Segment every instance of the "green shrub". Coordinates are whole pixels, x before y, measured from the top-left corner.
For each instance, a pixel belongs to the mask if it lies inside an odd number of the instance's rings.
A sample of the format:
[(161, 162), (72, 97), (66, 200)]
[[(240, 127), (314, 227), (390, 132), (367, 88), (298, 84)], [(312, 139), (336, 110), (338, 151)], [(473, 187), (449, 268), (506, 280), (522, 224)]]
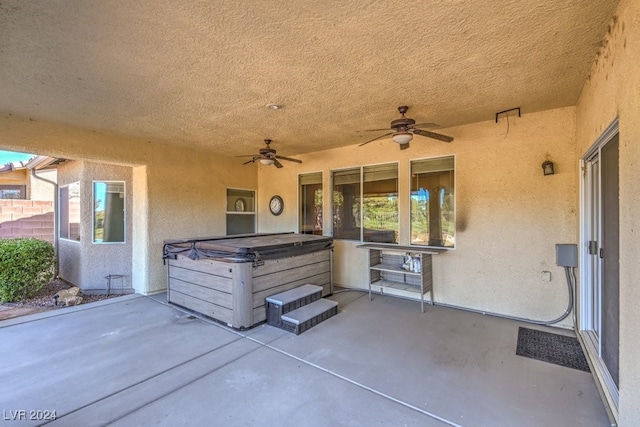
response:
[(51, 243), (33, 238), (18, 238), (14, 239), (0, 239), (0, 302), (12, 302), (26, 299), (32, 296), (54, 277), (55, 255), (54, 247)]

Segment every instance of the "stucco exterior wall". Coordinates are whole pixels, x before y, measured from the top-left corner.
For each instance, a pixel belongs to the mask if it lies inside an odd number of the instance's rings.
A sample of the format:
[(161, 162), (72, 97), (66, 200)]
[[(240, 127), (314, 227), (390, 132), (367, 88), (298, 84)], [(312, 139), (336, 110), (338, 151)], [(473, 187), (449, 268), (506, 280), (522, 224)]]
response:
[[(58, 241), (58, 273), (61, 278), (71, 283), (78, 285), (82, 285), (82, 247), (80, 242), (61, 238)], [(59, 166), (58, 186), (62, 187), (76, 182), (80, 182), (83, 176), (84, 162), (68, 162)], [(81, 240), (85, 235), (86, 231), (85, 226), (81, 221), (80, 226), (80, 232)], [(85, 191), (82, 187), (80, 195), (81, 200), (86, 196)], [(60, 209), (57, 205), (55, 209)]]
[[(37, 121), (15, 115), (0, 115), (0, 148), (5, 149), (100, 163), (106, 163), (132, 167), (134, 213), (133, 218), (133, 258), (132, 285), (136, 291), (145, 294), (157, 292), (166, 288), (166, 269), (162, 261), (162, 243), (164, 239), (199, 236), (222, 235), (226, 234), (225, 211), (226, 188), (230, 187), (241, 188), (257, 188), (257, 169), (247, 166), (239, 170), (239, 159), (225, 158), (214, 151), (190, 146), (177, 146), (98, 133), (66, 125)], [(79, 247), (78, 243), (61, 241), (61, 245), (75, 245)], [(79, 280), (75, 277), (68, 280)]]
[(640, 72), (640, 0), (621, 0), (616, 15), (604, 44), (592, 68), (590, 76), (584, 87), (577, 105), (577, 157), (581, 157), (616, 117), (619, 117), (619, 152), (620, 256), (620, 369), (619, 426), (640, 426), (640, 371), (638, 361), (640, 350), (640, 324), (637, 319), (639, 310), (637, 304), (640, 299), (640, 288), (637, 281), (640, 276), (640, 264), (638, 257), (640, 250)]
[(51, 170), (47, 170), (37, 171), (36, 173), (41, 179), (36, 178), (32, 176), (31, 171), (26, 171), (29, 175), (28, 186), (28, 197), (32, 200), (37, 200), (54, 201), (55, 185), (43, 180), (57, 182), (57, 172), (56, 168)]
[[(454, 154), (456, 161), (456, 194), (457, 236), (456, 249), (434, 257), (434, 299), (439, 302), (477, 310), (541, 320), (551, 320), (563, 313), (568, 301), (564, 270), (555, 264), (555, 243), (576, 243), (577, 211), (576, 187), (577, 173), (575, 150), (575, 108), (569, 107), (555, 110), (509, 117), (509, 125), (503, 116), (497, 125), (494, 120), (438, 131), (456, 137), (452, 144), (415, 137), (410, 149), (402, 151), (390, 140), (377, 141), (362, 147), (354, 146), (301, 156), (302, 164), (286, 163), (283, 169), (259, 166), (258, 218), (260, 232), (297, 230), (297, 174), (322, 170), (324, 182), (324, 201), (330, 200), (330, 170), (363, 165), (397, 162), (399, 167), (400, 244), (409, 244), (409, 188), (410, 160)], [(367, 286), (366, 251), (356, 248), (358, 242), (337, 241), (334, 255), (334, 281), (343, 286), (363, 288)], [(282, 215), (275, 217), (268, 212), (268, 201), (273, 194), (282, 195), (286, 207)], [(543, 176), (541, 165), (547, 158), (553, 161), (556, 169), (555, 175)], [(331, 213), (329, 203), (324, 203), (325, 234), (329, 234)], [(551, 282), (542, 281), (541, 271), (551, 271)], [(571, 328), (572, 322), (570, 317), (560, 325)]]
[[(106, 275), (110, 274), (124, 275), (123, 280), (112, 280), (112, 286), (115, 290), (121, 287), (131, 288), (132, 243), (132, 200), (133, 196), (132, 183), (132, 171), (130, 167), (111, 165), (102, 163), (84, 162), (80, 178), (81, 198), (81, 228), (80, 259), (74, 260), (81, 268), (80, 280), (77, 284), (84, 290), (102, 290), (106, 288)], [(125, 181), (125, 243), (99, 244), (93, 243), (93, 180), (104, 181)], [(61, 179), (66, 170), (62, 166), (61, 171)]]

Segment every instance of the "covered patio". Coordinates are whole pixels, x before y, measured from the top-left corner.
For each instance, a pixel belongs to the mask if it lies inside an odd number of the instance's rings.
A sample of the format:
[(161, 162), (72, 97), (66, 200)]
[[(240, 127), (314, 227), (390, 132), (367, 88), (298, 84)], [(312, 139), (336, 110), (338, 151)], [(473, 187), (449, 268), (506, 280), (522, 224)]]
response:
[[(3, 419), (12, 425), (113, 426), (260, 425), (323, 426), (328, 425), (511, 426), (569, 425), (604, 426), (611, 424), (590, 373), (515, 355), (519, 326), (533, 327), (519, 322), (441, 306), (429, 306), (423, 315), (417, 302), (377, 295), (370, 302), (365, 293), (351, 291), (334, 294), (340, 305), (340, 314), (298, 336), (264, 325), (241, 333), (167, 305), (164, 294), (148, 297), (135, 295), (4, 321), (0, 326), (4, 362), (0, 371), (0, 399), (3, 403)], [(29, 419), (48, 414), (55, 412), (56, 420)]]
[[(56, 410), (59, 425), (116, 424), (408, 424), (449, 423), (450, 425), (609, 425), (640, 427), (640, 0), (191, 2), (0, 1), (0, 149), (68, 160), (59, 164), (55, 204), (63, 214), (54, 234), (60, 254), (58, 276), (88, 291), (109, 288), (105, 277), (121, 277), (122, 287), (137, 294), (112, 304), (101, 304), (0, 324), (4, 346), (0, 381), (6, 417), (22, 410)], [(310, 233), (332, 238), (331, 284), (351, 290), (340, 295), (340, 314), (298, 337), (263, 327), (240, 334), (204, 320), (188, 319), (155, 297), (168, 291), (169, 281), (163, 257), (164, 241), (242, 233)], [(568, 305), (566, 280), (553, 249), (565, 245), (575, 248), (573, 313), (555, 324), (555, 334), (577, 334), (593, 374), (525, 358), (514, 354), (520, 323), (502, 318), (554, 320)], [(420, 314), (419, 302), (362, 296), (377, 274), (373, 270), (403, 277), (385, 287), (437, 303)], [(364, 244), (411, 248), (383, 270)], [(415, 253), (434, 249), (429, 281)], [(119, 237), (105, 239), (105, 218), (112, 213)], [(17, 206), (0, 206), (0, 221), (16, 220)]]

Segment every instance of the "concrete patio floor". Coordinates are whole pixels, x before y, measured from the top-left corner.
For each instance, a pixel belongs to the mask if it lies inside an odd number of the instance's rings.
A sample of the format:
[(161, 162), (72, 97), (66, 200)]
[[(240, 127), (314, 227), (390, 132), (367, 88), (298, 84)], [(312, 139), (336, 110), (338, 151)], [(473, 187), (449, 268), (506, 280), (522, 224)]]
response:
[[(377, 295), (371, 302), (363, 293), (347, 292), (334, 295), (340, 304), (338, 315), (298, 336), (264, 325), (242, 333), (206, 320), (194, 318), (166, 304), (164, 295), (149, 297), (134, 295), (0, 322), (2, 361), (0, 365), (0, 402), (5, 425), (98, 426), (201, 426), (222, 425), (245, 426), (411, 425), (418, 426), (606, 426), (610, 423), (591, 374), (515, 355), (518, 326), (536, 327), (518, 322), (439, 306), (428, 306), (422, 315), (417, 302)], [(33, 419), (47, 414), (43, 411), (55, 411), (55, 421)], [(571, 331), (553, 330), (570, 335)]]

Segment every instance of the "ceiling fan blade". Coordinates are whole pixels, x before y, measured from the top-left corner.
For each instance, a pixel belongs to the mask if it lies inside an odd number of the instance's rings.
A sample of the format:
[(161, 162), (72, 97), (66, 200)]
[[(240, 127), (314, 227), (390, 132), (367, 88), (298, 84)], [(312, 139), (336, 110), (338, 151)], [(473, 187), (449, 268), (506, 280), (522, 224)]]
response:
[(285, 160), (298, 163), (302, 163), (302, 161), (297, 159), (287, 157), (276, 155), (275, 158), (283, 160)]
[(377, 131), (375, 132), (388, 131), (389, 129), (389, 127), (385, 128), (377, 129), (374, 129), (360, 130), (356, 132), (370, 132)]
[(409, 148), (410, 147), (410, 143), (405, 143), (407, 144), (401, 144), (400, 146), (400, 150), (404, 150)]
[(278, 160), (274, 158), (274, 162), (273, 164), (278, 168), (282, 168), (283, 166)]
[(439, 140), (445, 142), (452, 142), (454, 138), (449, 136), (444, 135), (428, 131), (419, 129), (411, 129), (412, 132), (418, 135), (419, 135)]
[(250, 155), (244, 155), (232, 156), (237, 158), (244, 157), (256, 157), (256, 155), (254, 154)]
[(358, 145), (361, 146), (362, 146), (369, 143), (386, 137), (393, 134), (395, 132), (389, 132), (389, 133), (382, 135), (379, 136), (375, 138), (360, 144)]
[(412, 125), (412, 127), (421, 128), (435, 128), (439, 127), (439, 125), (435, 123), (431, 122), (424, 122), (426, 123), (421, 123)]
[(257, 158), (255, 156), (253, 159), (243, 163), (241, 164), (244, 165), (250, 163), (254, 163)]

